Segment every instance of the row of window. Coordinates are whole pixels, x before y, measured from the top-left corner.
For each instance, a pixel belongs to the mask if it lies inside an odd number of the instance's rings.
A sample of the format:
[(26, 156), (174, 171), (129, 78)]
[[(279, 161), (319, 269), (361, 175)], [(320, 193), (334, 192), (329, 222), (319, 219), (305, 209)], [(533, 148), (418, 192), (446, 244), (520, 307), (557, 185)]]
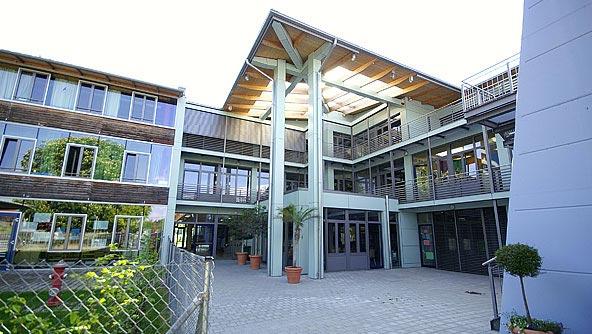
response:
[(125, 140), (102, 136), (96, 136), (58, 130), (13, 124), (0, 123), (1, 140), (0, 145), (0, 172), (5, 172), (90, 179), (160, 185), (168, 185), (171, 160), (171, 147), (129, 140)]
[(176, 100), (163, 98), (133, 91), (127, 91), (114, 88), (110, 88), (105, 85), (70, 78), (58, 75), (21, 68), (16, 68), (0, 65), (0, 98), (50, 106), (65, 109), (135, 121), (166, 126), (174, 126), (176, 109)]
[(91, 223), (87, 221), (87, 214), (55, 213), (52, 218), (52, 213), (36, 213), (33, 222), (24, 222), (20, 224), (16, 243), (18, 251), (41, 251), (46, 250), (50, 252), (77, 252), (104, 249), (110, 244), (117, 244), (117, 250), (132, 251), (139, 250), (144, 218), (143, 216), (116, 215), (113, 222), (108, 221), (96, 220)]

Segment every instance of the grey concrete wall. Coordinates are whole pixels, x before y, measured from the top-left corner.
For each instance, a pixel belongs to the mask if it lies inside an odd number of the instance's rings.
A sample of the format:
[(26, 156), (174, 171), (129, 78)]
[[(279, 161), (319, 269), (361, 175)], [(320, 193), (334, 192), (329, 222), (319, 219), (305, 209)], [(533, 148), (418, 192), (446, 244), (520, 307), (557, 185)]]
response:
[[(508, 232), (508, 243), (523, 242), (537, 247), (543, 259), (543, 270), (539, 277), (524, 280), (532, 316), (563, 322), (567, 328), (566, 333), (588, 333), (592, 331), (592, 260), (590, 254), (592, 240), (592, 75), (592, 1), (525, 0), (523, 32), (516, 120), (516, 132)], [(502, 312), (524, 312), (517, 278), (505, 275), (502, 302)]]
[(419, 237), (417, 219), (417, 214), (410, 212), (399, 212), (399, 231), (401, 254), (401, 258), (402, 260), (401, 265), (403, 268), (416, 267), (421, 267), (420, 250)]

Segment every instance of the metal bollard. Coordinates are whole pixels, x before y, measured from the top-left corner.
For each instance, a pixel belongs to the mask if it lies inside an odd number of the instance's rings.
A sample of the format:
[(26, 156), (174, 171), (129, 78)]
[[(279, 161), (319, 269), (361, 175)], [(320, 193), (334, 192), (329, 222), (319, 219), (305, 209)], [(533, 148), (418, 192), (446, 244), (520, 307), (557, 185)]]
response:
[(63, 281), (67, 275), (65, 272), (66, 267), (67, 269), (67, 265), (64, 261), (60, 261), (52, 267), (53, 273), (49, 277), (51, 280), (51, 287), (49, 290), (49, 298), (46, 303), (48, 307), (53, 307), (61, 305), (62, 301), (59, 296), (59, 293), (62, 287)]

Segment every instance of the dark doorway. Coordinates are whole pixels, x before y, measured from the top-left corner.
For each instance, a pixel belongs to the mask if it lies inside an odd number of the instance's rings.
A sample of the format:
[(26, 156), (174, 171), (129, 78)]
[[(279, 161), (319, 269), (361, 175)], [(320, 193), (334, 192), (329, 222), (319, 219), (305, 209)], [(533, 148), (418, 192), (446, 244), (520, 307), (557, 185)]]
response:
[(370, 265), (370, 269), (375, 269), (382, 268), (384, 267), (383, 263), (382, 252), (381, 224), (369, 223), (368, 226), (368, 234), (369, 236), (368, 249)]
[(429, 267), (436, 267), (435, 256), (435, 247), (434, 242), (433, 229), (431, 225), (419, 225), (420, 246), (421, 250), (421, 262), (422, 266)]
[(391, 264), (392, 268), (397, 268), (401, 266), (401, 262), (399, 250), (398, 233), (398, 224), (390, 224), (390, 234), (391, 260)]

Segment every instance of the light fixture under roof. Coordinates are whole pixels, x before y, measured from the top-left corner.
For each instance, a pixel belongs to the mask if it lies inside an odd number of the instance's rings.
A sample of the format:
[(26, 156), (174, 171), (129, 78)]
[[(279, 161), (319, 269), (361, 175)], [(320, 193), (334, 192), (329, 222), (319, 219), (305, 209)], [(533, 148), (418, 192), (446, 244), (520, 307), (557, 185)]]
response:
[(250, 78), (249, 78), (248, 74), (245, 74), (244, 79), (245, 81), (249, 81)]
[(391, 72), (391, 76), (390, 74), (391, 79), (395, 79), (396, 75), (396, 72), (394, 68)]
[(356, 54), (354, 53), (352, 53), (351, 60), (352, 62), (356, 60)]
[(233, 107), (232, 105), (229, 105), (227, 109), (230, 111), (232, 111)]
[(414, 80), (414, 76), (410, 76), (409, 79), (409, 83), (412, 83)]

